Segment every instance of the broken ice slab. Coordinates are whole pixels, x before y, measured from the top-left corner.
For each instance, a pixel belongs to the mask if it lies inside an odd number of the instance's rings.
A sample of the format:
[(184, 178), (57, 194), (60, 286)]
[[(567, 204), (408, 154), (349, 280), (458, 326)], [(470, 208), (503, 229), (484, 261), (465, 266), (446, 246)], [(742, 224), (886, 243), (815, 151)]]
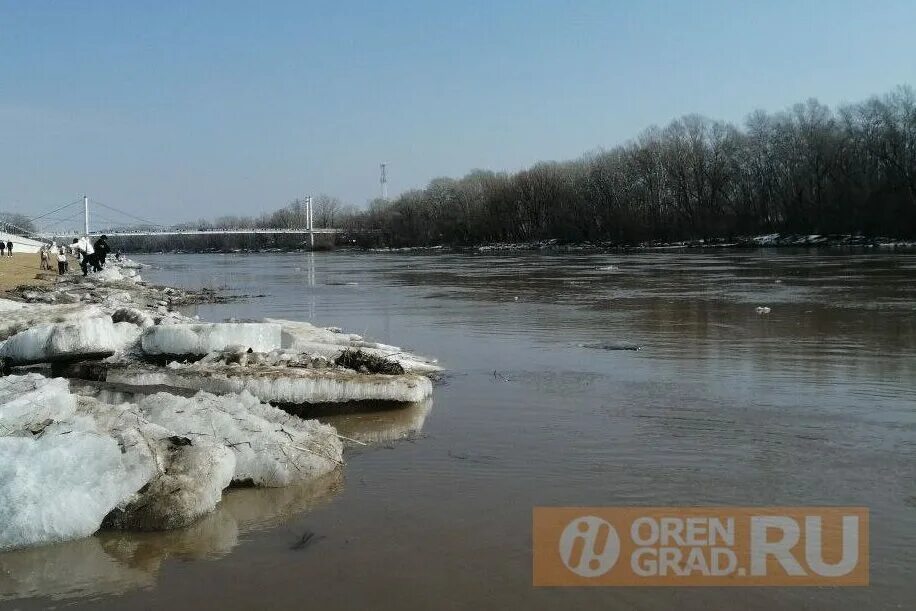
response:
[(50, 419), (60, 419), (73, 414), (76, 408), (75, 398), (70, 394), (68, 382), (60, 378), (49, 379), (37, 374), (31, 373), (23, 376), (8, 376), (0, 379), (0, 422), (3, 426), (2, 432), (27, 428), (30, 423), (40, 423)]
[(138, 399), (137, 410), (150, 421), (173, 431), (179, 431), (193, 442), (219, 442), (230, 448), (236, 455), (235, 471), (232, 479), (235, 483), (271, 487), (279, 487), (316, 478), (333, 470), (342, 464), (342, 444), (333, 428), (314, 420), (304, 420), (261, 402), (246, 391), (238, 395), (219, 396), (201, 392), (187, 399), (163, 392)]
[(256, 352), (269, 352), (281, 348), (281, 328), (278, 324), (258, 323), (196, 323), (192, 324), (179, 324), (161, 325), (148, 328), (142, 336), (141, 345), (144, 352), (149, 355), (205, 355), (211, 352), (225, 350), (231, 347), (239, 347), (249, 348)]
[(262, 403), (247, 394), (217, 397), (203, 392), (187, 399), (162, 393), (132, 403), (108, 404), (91, 397), (72, 394), (65, 380), (32, 375), (0, 377), (0, 550), (86, 537), (101, 527), (125, 529), (156, 530), (184, 527), (215, 509), (225, 487), (233, 481), (264, 486), (282, 486), (316, 480), (341, 465), (342, 444), (333, 428), (314, 421), (305, 421)]
[(102, 309), (94, 305), (78, 304), (53, 305), (26, 303), (4, 299), (0, 299), (0, 340), (1, 340), (40, 324), (58, 323), (103, 317), (105, 314)]
[(223, 490), (231, 483), (236, 463), (234, 453), (218, 440), (192, 442), (188, 438), (148, 421), (132, 405), (110, 406), (82, 398), (92, 416), (101, 421), (101, 415), (107, 408), (114, 418), (107, 421), (107, 428), (100, 423), (100, 434), (107, 432), (115, 438), (127, 456), (139, 455), (144, 463), (155, 467), (142, 487), (136, 489), (135, 493), (117, 504), (105, 517), (102, 523), (102, 527), (132, 530), (166, 530), (186, 526), (214, 510), (221, 498)]
[(382, 358), (399, 363), (406, 373), (429, 374), (442, 371), (436, 360), (413, 354), (399, 347), (365, 340), (362, 336), (319, 327), (306, 322), (266, 318), (265, 322), (278, 324), (282, 329), (283, 347), (289, 350), (323, 356), (334, 361), (347, 349), (357, 349), (371, 356)]
[(432, 394), (432, 384), (428, 378), (415, 374), (391, 375), (365, 374), (343, 369), (304, 369), (258, 365), (243, 367), (197, 365), (181, 368), (164, 368), (141, 364), (109, 364), (104, 381), (137, 386), (157, 385), (169, 387), (202, 390), (216, 394), (240, 393), (246, 391), (262, 401), (278, 404), (302, 404), (333, 403), (376, 400), (400, 402), (420, 402)]
[[(94, 532), (108, 512), (144, 485), (152, 473), (139, 462), (136, 454), (125, 454), (113, 436), (100, 434), (93, 417), (76, 413), (76, 400), (70, 393), (65, 381), (48, 379), (33, 374), (0, 378), (0, 482), (0, 550), (88, 536)], [(31, 417), (21, 409), (23, 403), (31, 403), (37, 411)]]
[(0, 357), (7, 359), (14, 365), (22, 365), (35, 363), (75, 361), (96, 358), (103, 358), (125, 349), (137, 340), (141, 331), (137, 326), (127, 322), (115, 323), (108, 317), (103, 317), (40, 325), (13, 335), (0, 344)]

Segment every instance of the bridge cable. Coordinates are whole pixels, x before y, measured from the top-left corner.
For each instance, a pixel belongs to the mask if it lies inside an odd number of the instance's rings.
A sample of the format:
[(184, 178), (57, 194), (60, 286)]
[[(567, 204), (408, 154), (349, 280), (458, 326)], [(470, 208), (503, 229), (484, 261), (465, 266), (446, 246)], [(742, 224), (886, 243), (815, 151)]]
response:
[(82, 202), (82, 198), (65, 205), (59, 207), (44, 214), (28, 219), (31, 222), (44, 218), (54, 213), (64, 209)]
[(114, 207), (105, 204), (96, 200), (91, 200), (92, 202), (112, 211), (116, 212), (128, 217), (149, 225), (156, 227), (165, 227), (165, 225), (153, 222), (147, 219), (142, 218)]
[(83, 211), (79, 211), (79, 212), (67, 218), (57, 219), (56, 221), (46, 225), (40, 230), (42, 231), (34, 232), (40, 234), (44, 233), (48, 233), (49, 229), (64, 223), (75, 220), (83, 215)]

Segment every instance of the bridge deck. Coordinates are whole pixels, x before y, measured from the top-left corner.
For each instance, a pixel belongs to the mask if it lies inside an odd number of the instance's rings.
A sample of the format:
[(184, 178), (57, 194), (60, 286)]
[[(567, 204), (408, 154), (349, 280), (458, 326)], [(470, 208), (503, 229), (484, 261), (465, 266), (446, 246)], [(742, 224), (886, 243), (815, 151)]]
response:
[[(344, 230), (333, 228), (316, 228), (311, 230), (305, 229), (270, 229), (206, 230), (174, 230), (152, 231), (124, 231), (90, 232), (89, 237), (97, 237), (103, 234), (110, 237), (127, 236), (172, 236), (195, 235), (228, 235), (251, 234), (298, 234), (307, 235), (311, 233), (318, 234), (333, 234), (340, 233)], [(39, 238), (48, 239), (58, 237), (76, 237), (83, 234), (72, 232), (43, 233), (35, 234)]]

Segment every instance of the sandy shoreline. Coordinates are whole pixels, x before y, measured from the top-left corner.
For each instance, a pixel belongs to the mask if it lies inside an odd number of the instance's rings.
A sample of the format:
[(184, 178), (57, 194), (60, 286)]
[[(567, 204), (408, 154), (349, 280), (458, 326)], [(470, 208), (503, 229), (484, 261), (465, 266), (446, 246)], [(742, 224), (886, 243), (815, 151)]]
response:
[[(5, 255), (0, 259), (0, 292), (5, 292), (20, 286), (36, 286), (49, 284), (53, 277), (57, 276), (57, 266), (56, 257), (52, 262), (53, 271), (44, 271), (40, 269), (40, 256), (36, 253), (14, 253), (12, 258)], [(79, 269), (74, 257), (68, 256), (70, 264), (70, 274), (78, 273)], [(49, 273), (50, 276), (38, 277)]]

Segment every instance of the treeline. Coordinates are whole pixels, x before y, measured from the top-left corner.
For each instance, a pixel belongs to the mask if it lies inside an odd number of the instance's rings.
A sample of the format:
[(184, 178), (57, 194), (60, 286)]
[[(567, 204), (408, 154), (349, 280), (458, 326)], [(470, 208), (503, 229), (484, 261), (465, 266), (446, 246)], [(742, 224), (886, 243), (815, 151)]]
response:
[[(215, 234), (213, 235), (156, 235), (152, 236), (134, 235), (125, 235), (111, 236), (108, 241), (114, 251), (122, 251), (126, 253), (184, 252), (212, 252), (257, 251), (276, 249), (284, 250), (307, 249), (311, 247), (306, 234)], [(334, 236), (320, 233), (316, 238), (316, 248), (325, 249), (333, 247)]]
[(409, 191), (389, 202), (375, 201), (366, 212), (339, 217), (343, 226), (393, 246), (529, 241), (551, 239), (567, 242), (631, 243), (725, 237), (774, 232), (799, 233), (860, 233), (872, 236), (916, 237), (916, 97), (910, 87), (900, 87), (891, 93), (833, 111), (813, 99), (776, 114), (756, 111), (740, 126), (695, 115), (679, 118), (663, 128), (652, 127), (628, 144), (570, 161), (543, 163), (514, 174), (476, 170), (461, 179), (437, 178), (423, 189)]
[[(273, 212), (263, 214), (257, 217), (231, 215), (219, 217), (211, 221), (203, 219), (193, 222), (176, 225), (174, 229), (214, 230), (229, 229), (301, 229), (307, 227), (307, 208), (305, 199), (297, 198), (286, 206)], [(323, 194), (313, 198), (313, 226), (317, 228), (334, 227), (344, 219), (355, 215), (358, 211), (355, 206), (343, 204), (338, 198)]]
[(4, 212), (0, 211), (0, 230), (19, 235), (25, 235), (36, 232), (36, 228), (33, 222), (25, 215), (17, 213)]

